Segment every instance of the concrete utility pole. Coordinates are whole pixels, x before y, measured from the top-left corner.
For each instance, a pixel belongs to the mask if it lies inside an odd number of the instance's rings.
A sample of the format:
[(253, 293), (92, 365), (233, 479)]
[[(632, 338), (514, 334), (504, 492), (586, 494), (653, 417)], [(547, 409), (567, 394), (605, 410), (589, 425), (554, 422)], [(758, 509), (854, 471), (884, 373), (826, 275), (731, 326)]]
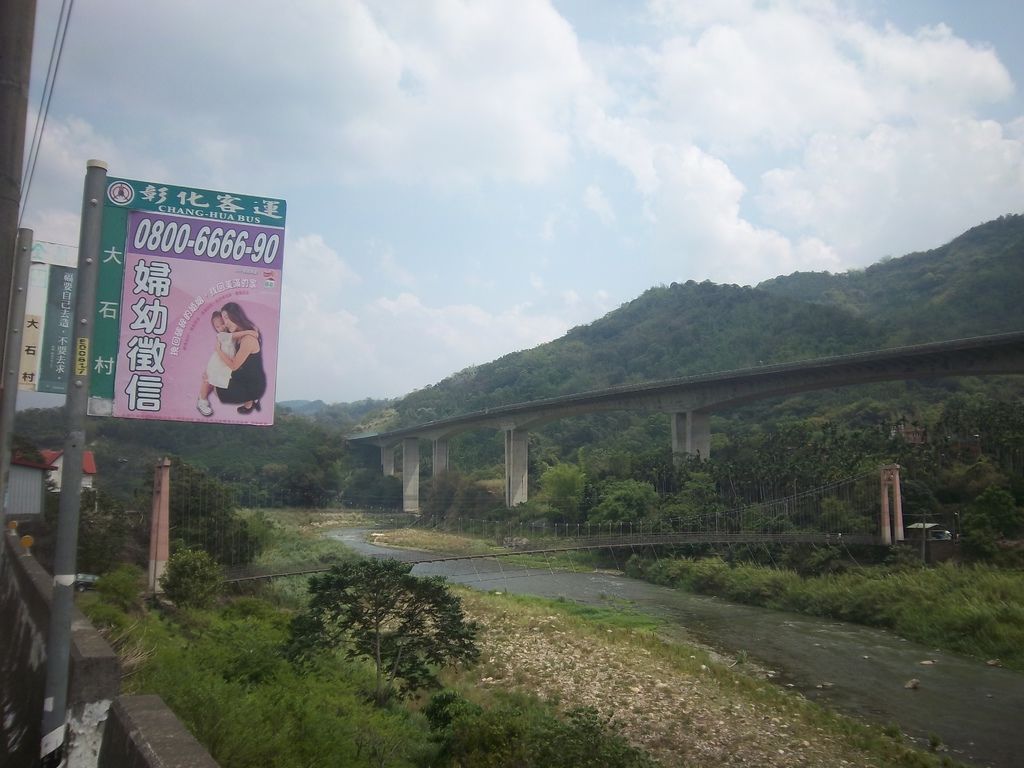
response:
[[(3, 0), (0, 4), (0, 214), (0, 362), (4, 361), (14, 258), (18, 225), (29, 84), (36, 9), (36, 0)], [(14, 393), (4, 391), (4, 397), (14, 397)]]
[(77, 563), (77, 548), (81, 498), (82, 459), (86, 437), (85, 425), (89, 392), (91, 336), (99, 265), (102, 216), (107, 174), (106, 164), (98, 160), (88, 160), (84, 187), (78, 260), (78, 279), (74, 315), (75, 355), (68, 380), (65, 410), (66, 436), (64, 445), (50, 619), (46, 651), (46, 679), (42, 725), (41, 768), (56, 768), (64, 763), (68, 675), (70, 666), (71, 618)]
[(0, 530), (6, 526), (6, 490), (8, 486), (12, 439), (14, 428), (16, 397), (18, 382), (20, 355), (23, 343), (24, 319), (26, 306), (33, 237), (32, 231), (28, 229), (19, 229), (17, 247), (14, 264), (11, 299), (6, 347), (10, 352), (7, 364), (3, 366), (0, 386), (8, 396), (0, 398)]

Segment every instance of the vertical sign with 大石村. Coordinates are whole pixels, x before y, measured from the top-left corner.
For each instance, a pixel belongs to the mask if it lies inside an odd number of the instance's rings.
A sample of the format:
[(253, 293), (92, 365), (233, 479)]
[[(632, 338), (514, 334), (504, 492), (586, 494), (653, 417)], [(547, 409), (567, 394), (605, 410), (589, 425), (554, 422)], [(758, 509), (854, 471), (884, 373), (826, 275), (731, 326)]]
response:
[(42, 356), (42, 332), (46, 308), (46, 293), (50, 267), (43, 263), (31, 263), (26, 300), (26, 308), (21, 335), (22, 345), (18, 379), (19, 390), (36, 391), (38, 385), (39, 361)]
[(135, 418), (268, 425), (273, 423), (286, 206), (283, 200), (113, 178), (107, 182), (92, 350), (86, 350), (91, 371), (90, 414)]

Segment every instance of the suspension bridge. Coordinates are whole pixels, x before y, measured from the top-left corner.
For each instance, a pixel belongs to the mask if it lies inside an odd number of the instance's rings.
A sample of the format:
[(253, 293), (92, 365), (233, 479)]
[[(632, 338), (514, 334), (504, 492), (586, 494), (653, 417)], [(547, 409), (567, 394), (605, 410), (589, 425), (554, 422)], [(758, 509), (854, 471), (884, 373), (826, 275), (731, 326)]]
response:
[[(373, 529), (378, 533), (408, 528), (429, 529), (484, 541), (491, 545), (491, 552), (469, 554), (417, 553), (406, 558), (419, 563), (467, 562), (523, 556), (548, 557), (556, 553), (608, 550), (660, 550), (699, 545), (869, 545), (888, 546), (905, 538), (898, 465), (887, 466), (782, 498), (726, 509), (706, 509), (653, 520), (590, 520), (568, 523), (510, 517), (500, 520), (471, 519), (452, 514), (442, 521), (412, 517), (405, 525), (396, 522)], [(202, 483), (184, 485), (185, 504), (173, 504), (174, 513), (169, 515), (167, 539), (210, 552), (224, 566), (225, 582), (232, 583), (312, 574), (329, 570), (337, 559), (328, 556), (313, 563), (310, 555), (289, 557), (254, 531), (245, 515), (231, 510), (229, 500), (204, 493)], [(160, 515), (154, 501), (154, 521)], [(151, 575), (161, 569), (151, 567)]]

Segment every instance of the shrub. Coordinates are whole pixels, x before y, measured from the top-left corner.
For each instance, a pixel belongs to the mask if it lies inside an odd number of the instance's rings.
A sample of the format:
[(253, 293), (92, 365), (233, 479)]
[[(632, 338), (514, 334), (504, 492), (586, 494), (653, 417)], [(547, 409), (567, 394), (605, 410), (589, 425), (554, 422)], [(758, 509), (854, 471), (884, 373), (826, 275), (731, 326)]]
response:
[(180, 607), (205, 608), (213, 604), (222, 589), (223, 575), (218, 565), (208, 553), (202, 551), (182, 550), (171, 556), (166, 573), (160, 578), (160, 583), (167, 597)]
[(628, 744), (617, 728), (591, 709), (574, 709), (562, 718), (549, 706), (527, 696), (514, 696), (495, 708), (485, 710), (466, 701), (453, 692), (443, 692), (433, 700), (425, 712), (440, 746), (439, 765), (493, 767), (514, 765), (523, 768), (646, 768), (655, 765), (646, 755)]
[(96, 583), (95, 588), (105, 602), (127, 612), (137, 609), (140, 603), (140, 597), (142, 586), (142, 570), (136, 566), (128, 564), (122, 564), (115, 569), (103, 575)]
[(119, 632), (126, 630), (131, 624), (131, 618), (116, 606), (100, 602), (82, 607), (92, 624), (98, 628), (107, 628)]

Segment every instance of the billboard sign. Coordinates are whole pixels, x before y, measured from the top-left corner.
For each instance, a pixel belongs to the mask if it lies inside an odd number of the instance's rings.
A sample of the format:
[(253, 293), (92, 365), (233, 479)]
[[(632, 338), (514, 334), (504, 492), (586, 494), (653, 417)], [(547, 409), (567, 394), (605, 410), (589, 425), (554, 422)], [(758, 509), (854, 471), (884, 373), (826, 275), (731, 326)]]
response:
[(266, 425), (273, 424), (286, 206), (282, 200), (113, 178), (109, 178), (105, 201), (91, 368), (90, 414), (130, 418)]
[(22, 329), (22, 346), (19, 363), (18, 390), (63, 394), (66, 390), (67, 375), (72, 359), (72, 307), (76, 284), (77, 249), (70, 246), (36, 240), (32, 247), (24, 323)]

